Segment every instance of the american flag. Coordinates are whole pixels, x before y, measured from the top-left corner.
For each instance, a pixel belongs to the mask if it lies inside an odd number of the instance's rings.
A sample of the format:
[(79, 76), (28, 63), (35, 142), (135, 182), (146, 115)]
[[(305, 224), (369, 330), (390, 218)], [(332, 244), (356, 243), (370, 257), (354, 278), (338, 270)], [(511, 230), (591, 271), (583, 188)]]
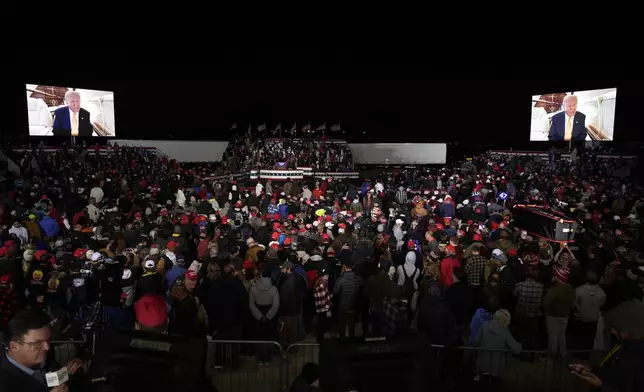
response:
[(332, 125), (330, 128), (330, 129), (332, 132), (336, 132), (341, 130), (341, 126), (340, 123), (339, 123)]

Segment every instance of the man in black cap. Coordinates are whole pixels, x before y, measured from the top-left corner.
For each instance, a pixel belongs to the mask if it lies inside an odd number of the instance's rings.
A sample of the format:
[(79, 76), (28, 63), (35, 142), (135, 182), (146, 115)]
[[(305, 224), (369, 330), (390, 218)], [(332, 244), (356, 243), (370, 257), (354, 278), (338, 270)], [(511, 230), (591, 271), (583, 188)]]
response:
[(611, 328), (611, 333), (615, 336), (617, 343), (604, 358), (598, 367), (594, 369), (582, 364), (575, 364), (569, 365), (571, 373), (581, 379), (594, 388), (609, 391), (644, 391), (644, 303), (638, 300), (630, 300), (622, 303), (607, 313), (605, 321), (606, 328)]

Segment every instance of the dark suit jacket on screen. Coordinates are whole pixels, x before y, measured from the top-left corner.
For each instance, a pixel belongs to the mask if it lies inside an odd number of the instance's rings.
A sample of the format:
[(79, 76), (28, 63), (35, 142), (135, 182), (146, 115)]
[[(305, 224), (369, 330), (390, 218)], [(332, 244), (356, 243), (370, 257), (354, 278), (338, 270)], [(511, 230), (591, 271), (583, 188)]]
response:
[[(65, 106), (54, 111), (53, 136), (71, 136), (71, 121), (69, 108)], [(90, 122), (90, 115), (88, 111), (81, 108), (78, 114), (79, 128), (79, 136), (83, 137), (92, 136), (93, 128)]]
[[(551, 123), (549, 131), (549, 141), (563, 141), (565, 136), (565, 130), (567, 118), (565, 112), (561, 112), (554, 115), (551, 119)], [(580, 112), (576, 112), (573, 122), (572, 135), (572, 140), (577, 141), (581, 141), (585, 140), (587, 133), (585, 126), (585, 115)]]

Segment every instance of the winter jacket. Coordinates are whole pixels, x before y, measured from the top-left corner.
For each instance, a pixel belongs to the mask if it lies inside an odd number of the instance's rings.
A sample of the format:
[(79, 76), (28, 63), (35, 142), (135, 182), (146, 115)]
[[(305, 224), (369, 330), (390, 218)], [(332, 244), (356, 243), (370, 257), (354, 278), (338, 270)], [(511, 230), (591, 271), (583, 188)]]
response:
[(41, 227), (38, 224), (38, 223), (32, 220), (30, 220), (25, 223), (25, 227), (27, 228), (29, 235), (30, 238), (40, 238), (43, 236)]
[(246, 255), (246, 259), (250, 261), (255, 265), (257, 264), (258, 260), (258, 253), (263, 250), (264, 250), (263, 246), (255, 245), (247, 249)]
[(440, 205), (439, 209), (439, 213), (441, 217), (447, 217), (449, 218), (454, 217), (455, 213), (455, 209), (453, 204), (450, 202), (445, 201)]
[(621, 347), (609, 357), (603, 361), (603, 365), (597, 369), (594, 369), (594, 373), (603, 381), (603, 386), (599, 389), (602, 391), (643, 391), (644, 389), (644, 358), (644, 339), (630, 340), (620, 342)]
[(278, 207), (278, 212), (280, 216), (281, 219), (286, 219), (288, 216), (289, 215), (288, 210), (288, 204), (284, 203), (285, 204), (280, 204)]
[(22, 227), (13, 227), (9, 229), (9, 234), (16, 234), (16, 236), (20, 239), (21, 243), (21, 244), (25, 245), (27, 244), (29, 239), (28, 232), (26, 228), (21, 226)]
[(549, 289), (544, 297), (543, 305), (544, 307), (544, 315), (555, 317), (568, 317), (572, 308), (575, 304), (575, 290), (570, 285), (563, 283), (557, 283)]
[(476, 340), (478, 332), (485, 322), (492, 320), (492, 314), (488, 312), (483, 308), (478, 308), (471, 320), (470, 327), (470, 336), (467, 342), (468, 346), (472, 346), (476, 345)]
[(447, 257), (441, 261), (440, 266), (441, 273), (440, 280), (441, 285), (445, 288), (450, 287), (453, 283), (453, 271), (455, 267), (460, 267), (460, 262), (454, 257)]
[(397, 273), (398, 279), (397, 281), (399, 286), (404, 286), (407, 276), (411, 277), (413, 281), (414, 290), (418, 290), (418, 279), (422, 270), (416, 268), (416, 254), (412, 252), (408, 252), (405, 258), (405, 263), (397, 267)]
[(97, 223), (99, 219), (99, 215), (100, 211), (95, 205), (91, 204), (90, 204), (85, 208), (87, 208), (87, 212), (90, 220), (91, 219), (94, 223)]
[(334, 297), (338, 299), (339, 303), (338, 307), (340, 311), (353, 311), (358, 309), (358, 303), (361, 293), (363, 284), (362, 279), (352, 271), (346, 271), (339, 278), (334, 288)]
[(48, 237), (55, 237), (57, 236), (59, 232), (59, 228), (58, 224), (54, 219), (49, 216), (43, 216), (43, 218), (40, 222), (40, 225), (45, 236)]
[(280, 300), (280, 305), (279, 312), (280, 316), (293, 316), (298, 315), (302, 311), (303, 293), (305, 292), (306, 284), (302, 276), (293, 271), (289, 274), (282, 274), (279, 279), (277, 286), (279, 290)]
[(444, 291), (445, 300), (449, 305), (454, 319), (455, 325), (466, 325), (470, 320), (472, 304), (472, 289), (464, 282), (456, 282)]
[(439, 297), (428, 294), (426, 294), (421, 302), (418, 313), (418, 330), (426, 335), (430, 344), (447, 345), (453, 343), (453, 333), (454, 321), (448, 304)]
[(600, 310), (603, 307), (606, 300), (606, 295), (602, 289), (598, 285), (584, 284), (576, 289), (575, 312), (575, 317), (582, 322), (596, 322), (599, 320)]
[(476, 363), (476, 371), (484, 374), (488, 374), (494, 377), (501, 377), (506, 367), (506, 360), (510, 357), (510, 353), (503, 351), (487, 351), (490, 350), (501, 350), (510, 349), (512, 353), (517, 354), (521, 351), (522, 345), (513, 338), (507, 327), (502, 327), (494, 320), (483, 323), (477, 334), (476, 341), (474, 346), (489, 350), (482, 350), (478, 353)]
[(387, 272), (381, 270), (375, 275), (368, 279), (365, 286), (365, 296), (368, 297), (369, 303), (369, 307), (371, 310), (382, 311), (383, 307), (383, 300), (388, 297), (392, 297), (396, 298), (398, 293), (400, 290), (396, 284), (390, 279)]
[(208, 281), (202, 287), (201, 301), (205, 307), (208, 318), (208, 327), (211, 332), (225, 330), (238, 327), (242, 324), (244, 318), (248, 311), (248, 305), (247, 292), (241, 280), (234, 276), (229, 276), (223, 275), (214, 282)]
[(266, 313), (265, 317), (270, 320), (274, 318), (277, 314), (280, 306), (280, 297), (277, 288), (271, 283), (271, 279), (268, 277), (262, 277), (255, 285), (251, 287), (249, 295), (249, 303), (251, 314), (256, 320), (260, 320), (264, 316), (257, 306), (265, 306), (269, 305), (271, 306), (270, 310)]
[(364, 210), (363, 205), (359, 202), (352, 202), (350, 205), (350, 209), (354, 217), (358, 212), (364, 212)]

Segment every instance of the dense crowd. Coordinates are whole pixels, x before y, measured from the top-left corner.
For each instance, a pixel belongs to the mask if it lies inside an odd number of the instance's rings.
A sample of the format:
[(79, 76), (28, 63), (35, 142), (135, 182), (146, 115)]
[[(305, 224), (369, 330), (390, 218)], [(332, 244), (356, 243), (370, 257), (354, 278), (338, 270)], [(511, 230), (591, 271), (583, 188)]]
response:
[[(449, 167), (385, 173), (377, 178), (350, 182), (328, 178), (305, 182), (245, 182), (206, 180), (207, 166), (183, 166), (133, 148), (116, 148), (103, 156), (89, 152), (59, 150), (51, 154), (35, 150), (21, 157), (22, 174), (14, 179), (9, 173), (0, 201), (0, 329), (9, 341), (18, 333), (10, 322), (21, 308), (40, 309), (52, 319), (53, 339), (75, 333), (88, 320), (95, 320), (99, 301), (108, 325), (223, 340), (275, 340), (286, 346), (311, 336), (321, 343), (331, 336), (422, 336), (435, 345), (469, 345), (485, 349), (509, 349), (513, 352), (546, 348), (551, 354), (566, 357), (569, 350), (611, 350), (600, 368), (571, 367), (575, 375), (596, 387), (606, 384), (617, 390), (642, 390), (644, 361), (644, 312), (642, 302), (644, 267), (642, 235), (643, 188), (629, 179), (632, 162), (584, 156), (574, 162), (484, 155)], [(314, 142), (275, 141), (262, 143), (238, 152), (257, 164), (270, 166), (285, 159), (291, 165), (340, 170), (350, 167), (350, 153), (344, 147)], [(581, 223), (574, 242), (566, 245), (515, 227), (512, 205), (525, 202), (560, 209)], [(476, 377), (499, 378), (505, 367), (505, 354), (486, 350), (476, 357)], [(268, 346), (255, 352), (260, 363), (271, 362), (272, 350)], [(240, 367), (240, 352), (232, 348), (227, 366)], [(611, 332), (617, 337), (619, 345), (612, 347)]]
[(341, 141), (328, 141), (317, 139), (261, 139), (241, 138), (233, 141), (225, 153), (224, 163), (231, 172), (246, 172), (252, 169), (294, 169), (298, 167), (311, 167), (314, 171), (335, 172), (353, 171), (353, 161), (351, 151), (346, 143)]

